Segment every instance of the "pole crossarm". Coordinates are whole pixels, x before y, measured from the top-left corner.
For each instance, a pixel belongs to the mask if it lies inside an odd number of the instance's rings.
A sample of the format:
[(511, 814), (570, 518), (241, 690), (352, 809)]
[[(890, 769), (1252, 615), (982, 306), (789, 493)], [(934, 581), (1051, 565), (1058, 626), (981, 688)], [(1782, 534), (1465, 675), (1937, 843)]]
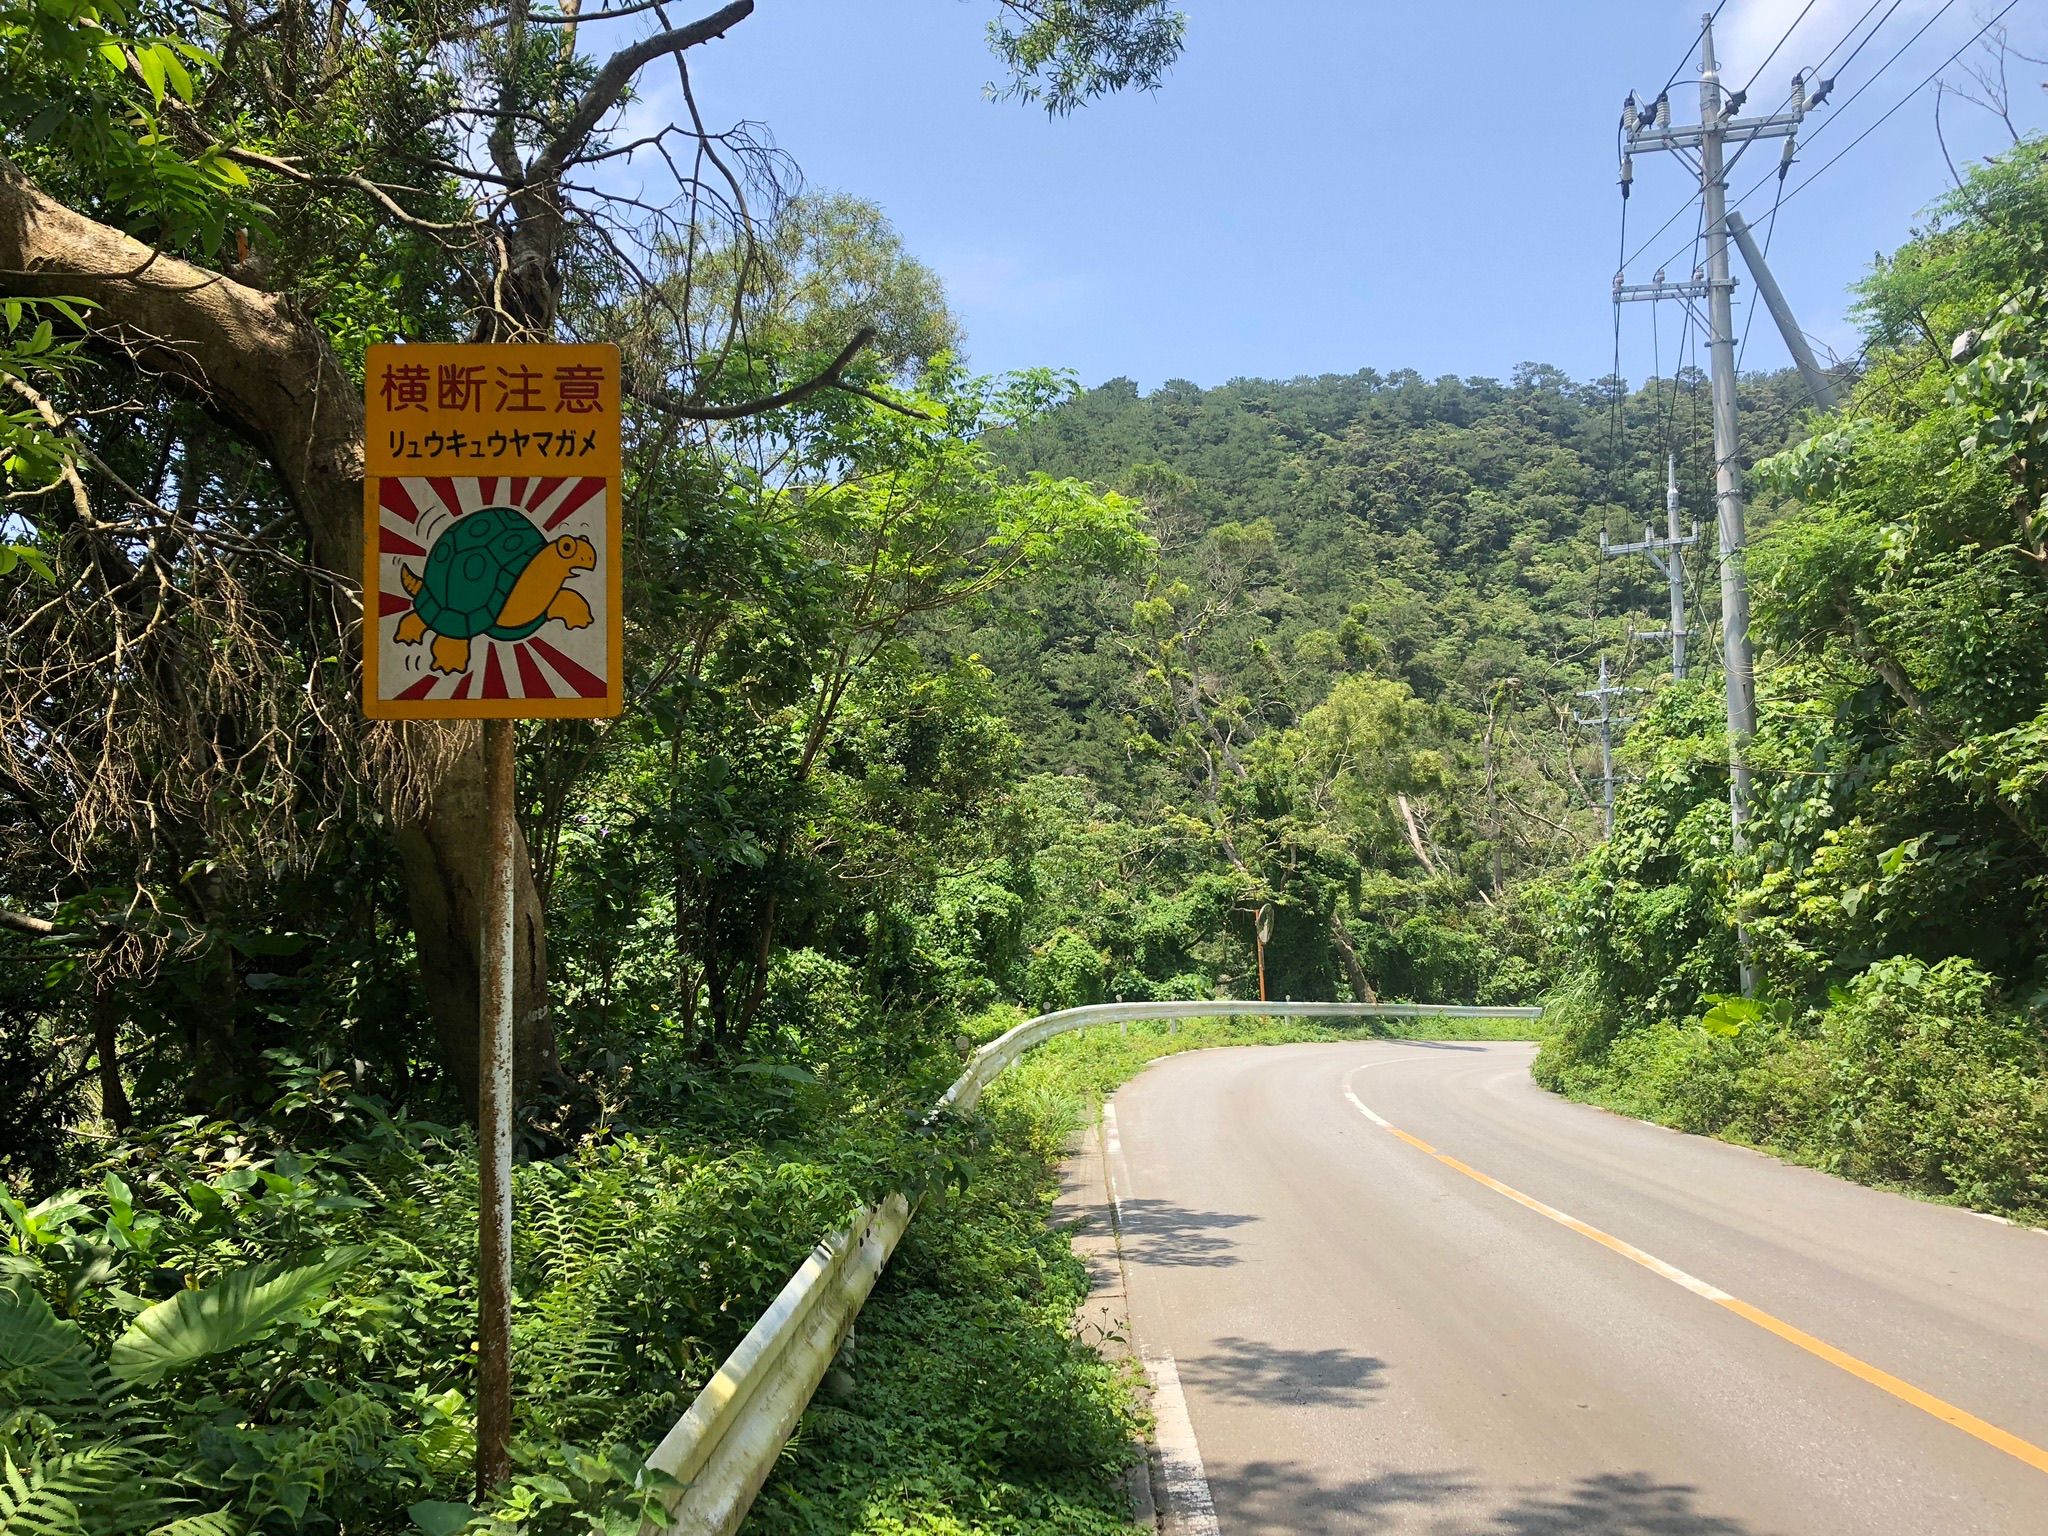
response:
[(1655, 630), (1631, 630), (1631, 637), (1671, 642), (1674, 680), (1686, 677), (1686, 646), (1690, 636), (1685, 617), (1684, 562), (1682, 551), (1699, 543), (1700, 529), (1695, 521), (1689, 533), (1681, 532), (1679, 521), (1679, 497), (1675, 452), (1667, 456), (1666, 515), (1667, 533), (1659, 537), (1648, 524), (1644, 525), (1642, 541), (1612, 542), (1604, 528), (1599, 533), (1599, 551), (1602, 559), (1643, 554), (1667, 581), (1671, 618), (1666, 626)]
[(1659, 129), (1638, 129), (1628, 140), (1629, 151), (1700, 150), (1710, 134), (1719, 137), (1723, 143), (1745, 143), (1751, 140), (1791, 136), (1796, 133), (1805, 118), (1802, 110), (1746, 119), (1735, 118), (1718, 121), (1710, 126), (1682, 125)]
[[(1616, 302), (1633, 301), (1656, 301), (1670, 298), (1697, 299), (1709, 297), (1714, 284), (1708, 280), (1685, 281), (1661, 281), (1633, 284), (1623, 283), (1618, 274), (1612, 293)], [(1731, 278), (1726, 285), (1732, 289), (1734, 284)]]
[(1601, 554), (1611, 557), (1639, 553), (1649, 554), (1663, 568), (1659, 552), (1673, 548), (1687, 547), (1698, 543), (1697, 523), (1691, 534), (1675, 538), (1653, 536), (1646, 527), (1644, 542), (1611, 543), (1602, 535)]

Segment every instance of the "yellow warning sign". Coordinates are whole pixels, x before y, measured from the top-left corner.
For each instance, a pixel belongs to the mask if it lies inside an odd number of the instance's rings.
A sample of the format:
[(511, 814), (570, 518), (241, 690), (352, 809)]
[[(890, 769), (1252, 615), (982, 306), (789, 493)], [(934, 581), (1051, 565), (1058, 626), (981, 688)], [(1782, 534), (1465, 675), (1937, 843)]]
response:
[(620, 450), (620, 364), (613, 346), (392, 344), (370, 347), (366, 375), (364, 709), (369, 717), (438, 719), (616, 715), (621, 709)]

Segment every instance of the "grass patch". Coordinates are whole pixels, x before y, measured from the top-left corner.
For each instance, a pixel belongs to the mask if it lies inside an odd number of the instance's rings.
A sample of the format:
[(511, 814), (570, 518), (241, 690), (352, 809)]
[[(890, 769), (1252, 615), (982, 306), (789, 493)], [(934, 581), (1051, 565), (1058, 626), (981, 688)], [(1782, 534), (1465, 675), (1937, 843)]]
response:
[(925, 1203), (859, 1319), (853, 1351), (843, 1360), (853, 1379), (850, 1393), (821, 1390), (750, 1516), (749, 1531), (785, 1536), (1003, 1533), (1007, 1536), (1121, 1536), (1130, 1531), (1119, 1474), (1130, 1464), (1144, 1425), (1125, 1372), (1070, 1336), (1070, 1318), (1087, 1293), (1087, 1274), (1064, 1237), (1047, 1226), (1073, 1101), (1042, 1094), (1000, 1091), (985, 1100), (982, 1122), (989, 1138), (965, 1190)]

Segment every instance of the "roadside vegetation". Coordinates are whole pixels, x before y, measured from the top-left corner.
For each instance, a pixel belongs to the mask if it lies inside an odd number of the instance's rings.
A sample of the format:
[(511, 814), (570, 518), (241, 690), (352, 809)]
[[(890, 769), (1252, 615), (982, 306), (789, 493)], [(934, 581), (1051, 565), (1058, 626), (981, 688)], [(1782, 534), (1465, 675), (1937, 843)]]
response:
[[(2048, 257), (2048, 174), (2038, 139), (1970, 175), (1931, 211), (1925, 229), (1859, 285), (1868, 359), (1850, 402), (1755, 470), (1765, 529), (1753, 546), (1759, 713), (1750, 850), (1730, 849), (1722, 709), (1714, 681), (1667, 688), (1646, 711), (1625, 752), (1637, 780), (1619, 800), (1614, 836), (1578, 866), (1559, 903), (1573, 964), (1554, 1005), (1559, 1027), (1536, 1067), (1539, 1082), (1687, 1129), (1732, 1136), (1846, 1175), (2035, 1221), (2048, 1220), (2048, 573)], [(1756, 1000), (1733, 997), (1738, 923), (1745, 925), (1761, 984)]]

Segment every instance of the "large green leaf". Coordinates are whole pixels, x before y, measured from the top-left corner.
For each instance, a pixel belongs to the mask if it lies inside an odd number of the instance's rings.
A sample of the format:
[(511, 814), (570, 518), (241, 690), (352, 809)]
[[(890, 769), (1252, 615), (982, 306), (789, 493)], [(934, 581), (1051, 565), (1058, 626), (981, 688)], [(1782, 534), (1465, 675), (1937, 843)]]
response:
[(467, 1527), (475, 1517), (475, 1509), (467, 1504), (444, 1501), (426, 1500), (411, 1505), (407, 1512), (416, 1527), (429, 1536), (453, 1536)]
[(94, 1352), (77, 1324), (59, 1319), (42, 1296), (22, 1285), (0, 1286), (0, 1400), (48, 1410), (94, 1402), (99, 1398), (100, 1377)]
[(275, 1265), (256, 1266), (233, 1272), (204, 1289), (187, 1291), (143, 1311), (114, 1344), (108, 1361), (117, 1375), (132, 1383), (147, 1383), (208, 1356), (241, 1348), (263, 1337), (286, 1318), (325, 1292), (367, 1250), (357, 1247), (338, 1250), (320, 1263), (289, 1270)]

